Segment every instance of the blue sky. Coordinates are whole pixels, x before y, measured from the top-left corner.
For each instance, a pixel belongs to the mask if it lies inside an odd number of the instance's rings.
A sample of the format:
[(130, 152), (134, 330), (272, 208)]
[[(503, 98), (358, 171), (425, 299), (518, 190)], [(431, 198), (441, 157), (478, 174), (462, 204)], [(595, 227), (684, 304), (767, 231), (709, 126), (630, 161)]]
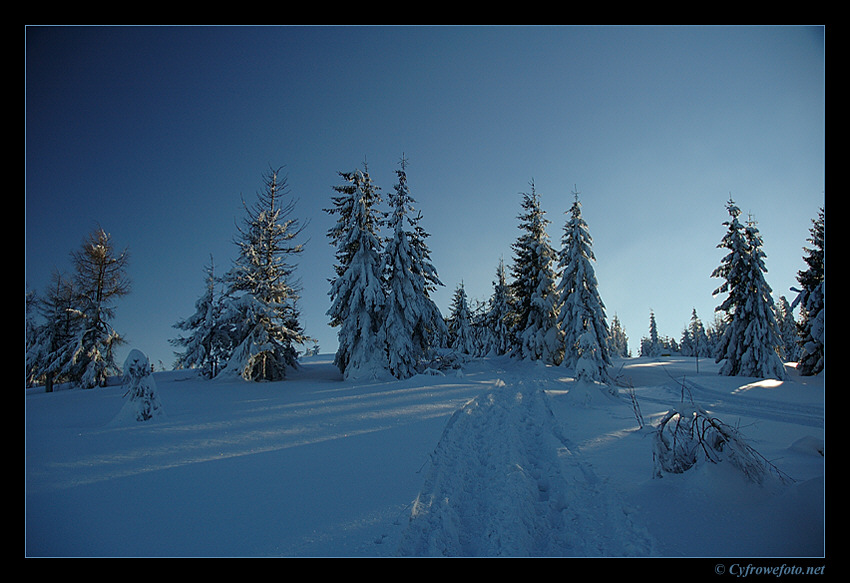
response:
[(825, 30), (822, 26), (756, 27), (301, 27), (27, 27), (26, 32), (26, 232), (25, 273), (27, 288), (43, 292), (53, 269), (70, 272), (69, 255), (98, 224), (131, 253), (132, 293), (119, 301), (114, 325), (129, 341), (118, 357), (135, 347), (171, 367), (176, 321), (192, 314), (211, 254), (222, 273), (235, 257), (236, 224), (243, 219), (242, 199), (252, 202), (269, 167), (283, 166), (300, 220), (307, 222), (305, 251), (299, 261), (304, 326), (326, 352), (336, 350), (336, 333), (326, 317), (334, 251), (325, 235), (333, 219), (321, 210), (330, 207), (339, 172), (361, 167), (364, 161), (385, 195), (393, 190), (398, 159), (407, 157), (409, 186), (422, 212), (434, 263), (445, 286), (435, 297), (445, 314), (453, 291), (462, 280), (470, 298), (488, 298), (499, 260), (511, 263), (521, 197), (533, 179), (547, 215), (552, 243), (558, 248), (567, 211), (577, 187), (594, 243), (599, 289), (610, 320), (617, 313), (635, 351), (654, 311), (661, 334), (678, 338), (694, 308), (706, 323), (723, 298), (711, 295), (720, 282), (710, 277), (723, 255), (720, 243), (729, 195), (758, 221), (767, 255), (768, 284), (791, 299), (811, 223), (825, 199)]

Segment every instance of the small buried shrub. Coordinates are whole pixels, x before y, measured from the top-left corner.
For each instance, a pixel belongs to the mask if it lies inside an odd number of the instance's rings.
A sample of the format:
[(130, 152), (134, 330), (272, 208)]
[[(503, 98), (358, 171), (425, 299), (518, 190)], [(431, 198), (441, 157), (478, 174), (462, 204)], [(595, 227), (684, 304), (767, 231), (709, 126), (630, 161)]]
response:
[(156, 391), (156, 384), (152, 375), (152, 368), (146, 355), (137, 349), (132, 349), (125, 361), (123, 373), (123, 382), (128, 388), (124, 396), (129, 398), (125, 403), (121, 410), (111, 423), (117, 425), (127, 421), (133, 421), (143, 422), (163, 414), (162, 406)]
[(467, 354), (451, 349), (437, 349), (431, 354), (429, 359), (420, 363), (418, 370), (419, 374), (438, 376), (445, 376), (445, 371), (456, 370), (460, 370), (463, 366), (470, 358)]
[(728, 461), (741, 471), (749, 481), (760, 484), (772, 476), (784, 482), (791, 479), (783, 473), (746, 443), (738, 430), (724, 423), (696, 405), (686, 405), (677, 410), (670, 410), (661, 418), (654, 433), (654, 475), (661, 478), (664, 473), (673, 474), (681, 474), (701, 462), (717, 463)]

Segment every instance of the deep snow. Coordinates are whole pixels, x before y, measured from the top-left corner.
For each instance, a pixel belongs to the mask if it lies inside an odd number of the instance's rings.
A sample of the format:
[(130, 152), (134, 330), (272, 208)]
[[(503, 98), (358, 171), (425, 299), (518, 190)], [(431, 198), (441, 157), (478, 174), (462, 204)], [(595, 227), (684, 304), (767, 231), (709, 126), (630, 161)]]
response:
[[(646, 427), (640, 430), (630, 399), (608, 397), (594, 387), (577, 387), (570, 370), (503, 358), (473, 359), (460, 373), (372, 383), (342, 380), (330, 354), (303, 358), (301, 369), (279, 384), (198, 379), (191, 370), (153, 374), (164, 415), (146, 422), (116, 421), (126, 398), (124, 386), (89, 390), (27, 391), (25, 398), (25, 556), (395, 557), (400, 556), (743, 557), (824, 557), (825, 547), (824, 375), (801, 378), (792, 367), (786, 382), (720, 376), (711, 361), (680, 358), (618, 360), (613, 372), (631, 380)], [(698, 404), (728, 424), (739, 426), (749, 444), (795, 481), (752, 484), (730, 463), (702, 464), (682, 474), (653, 478), (652, 423), (680, 402), (683, 385)]]

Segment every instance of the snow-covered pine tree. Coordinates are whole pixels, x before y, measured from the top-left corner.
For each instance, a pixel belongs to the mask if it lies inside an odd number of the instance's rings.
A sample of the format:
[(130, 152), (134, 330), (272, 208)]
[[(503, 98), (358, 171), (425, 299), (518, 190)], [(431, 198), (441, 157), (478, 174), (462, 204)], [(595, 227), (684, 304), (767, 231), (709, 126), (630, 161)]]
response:
[(541, 360), (547, 364), (559, 364), (563, 356), (563, 344), (560, 330), (558, 326), (559, 297), (556, 287), (556, 254), (551, 245), (546, 229), (549, 222), (540, 206), (540, 198), (531, 180), (531, 193), (522, 193), (522, 203), (523, 213), (519, 215), (521, 234), (513, 245), (515, 254), (512, 272), (514, 279), (511, 285), (512, 294), (515, 300), (515, 317), (513, 334), (515, 341), (513, 355), (524, 359)]
[(339, 174), (347, 183), (333, 188), (340, 194), (332, 198), (334, 207), (325, 211), (338, 216), (337, 222), (327, 233), (336, 248), (335, 276), (331, 282), (331, 306), (327, 312), (331, 325), (338, 328), (338, 347), (334, 361), (345, 378), (377, 378), (387, 373), (388, 367), (386, 350), (379, 338), (382, 322), (385, 294), (381, 273), (381, 261), (380, 219), (376, 207), (380, 202), (380, 193), (364, 166), (364, 171), (356, 170)]
[[(577, 382), (594, 383), (600, 383), (605, 384), (608, 380), (608, 374), (607, 370), (608, 364), (603, 361), (601, 353), (601, 348), (597, 340), (597, 336), (592, 329), (587, 328), (578, 338), (576, 351), (578, 355), (575, 366), (575, 376)], [(612, 386), (609, 390), (613, 395), (617, 392)]]
[(817, 374), (823, 370), (825, 366), (825, 211), (821, 208), (817, 219), (813, 221), (813, 226), (810, 230), (811, 236), (808, 241), (813, 244), (814, 248), (804, 248), (807, 254), (804, 260), (808, 266), (807, 270), (798, 272), (798, 280), (802, 288), (792, 304), (792, 308), (800, 305), (800, 321), (798, 325), (800, 352), (798, 368), (801, 374), (808, 376)]
[(735, 374), (739, 357), (745, 348), (737, 344), (743, 339), (739, 321), (743, 321), (738, 314), (738, 306), (743, 306), (747, 302), (749, 277), (746, 257), (749, 253), (743, 226), (738, 219), (741, 212), (730, 197), (726, 207), (731, 218), (722, 224), (727, 227), (727, 231), (718, 247), (726, 249), (727, 253), (723, 258), (720, 265), (713, 271), (712, 277), (724, 278), (725, 282), (712, 293), (716, 296), (721, 293), (728, 293), (727, 298), (716, 310), (722, 310), (725, 314), (726, 326), (717, 346), (715, 357), (717, 362), (727, 358), (728, 368), (724, 366), (723, 374)]
[(722, 310), (715, 310), (713, 314), (713, 321), (705, 328), (706, 332), (708, 347), (706, 355), (712, 357), (717, 354), (718, 347), (728, 325), (726, 317)]
[(797, 342), (798, 338), (797, 329), (797, 323), (794, 317), (791, 306), (785, 296), (781, 296), (776, 304), (776, 316), (781, 342), (781, 355), (786, 361), (797, 362), (800, 355), (800, 347)]
[(646, 357), (656, 357), (660, 356), (662, 349), (661, 342), (658, 335), (657, 329), (657, 325), (653, 310), (650, 310), (650, 317), (649, 336), (641, 338), (640, 355)]
[(697, 313), (695, 307), (692, 311), (691, 319), (683, 332), (680, 344), (680, 351), (683, 356), (708, 357), (712, 354), (710, 349), (709, 342), (705, 329)]
[(679, 353), (679, 346), (675, 338), (665, 337), (663, 343), (662, 343), (667, 352), (675, 353)]
[(291, 217), (295, 203), (289, 196), (286, 176), (280, 175), (280, 169), (270, 169), (264, 176), (264, 184), (253, 207), (243, 203), (246, 213), (243, 227), (239, 228), (237, 240), (238, 254), (233, 266), (223, 279), (227, 287), (221, 317), (221, 327), (229, 336), (229, 352), (225, 370), (229, 374), (255, 381), (277, 381), (285, 378), (288, 369), (297, 367), (297, 346), (308, 340), (299, 321), (300, 315), (297, 308), (298, 292), (292, 280), (294, 269), (294, 258), (303, 251), (303, 244), (296, 241), (302, 230), (298, 221)]
[(469, 355), (474, 355), (476, 351), (475, 341), (472, 328), (470, 311), (468, 301), (463, 282), (462, 281), (456, 289), (452, 299), (448, 321), (448, 333), (449, 347), (457, 352)]
[(124, 341), (110, 323), (115, 314), (114, 302), (130, 292), (130, 281), (126, 274), (129, 257), (127, 249), (117, 254), (108, 234), (100, 227), (91, 232), (80, 248), (71, 254), (75, 270), (76, 308), (75, 313), (81, 320), (77, 333), (70, 340), (71, 357), (60, 372), (84, 388), (92, 388), (105, 385), (109, 376), (117, 374), (121, 371), (115, 361), (114, 349)]
[(493, 293), (490, 300), (486, 317), (486, 323), (488, 330), (486, 349), (487, 353), (491, 352), (497, 355), (508, 354), (511, 350), (511, 335), (512, 323), (511, 319), (513, 314), (512, 301), (510, 294), (510, 288), (507, 282), (504, 260), (500, 259), (495, 279), (493, 283)]
[(688, 326), (683, 329), (679, 344), (680, 352), (682, 356), (694, 356), (694, 344), (691, 337), (690, 330)]
[(445, 334), (445, 323), (439, 309), (429, 295), (441, 283), (435, 269), (430, 260), (430, 252), (425, 241), (427, 234), (420, 225), (421, 214), (414, 211), (413, 205), (414, 201), (409, 191), (406, 172), (407, 161), (403, 157), (397, 172), (398, 181), (389, 199), (391, 209), (388, 224), (392, 232), (384, 247), (382, 272), (385, 279), (387, 295), (382, 319), (381, 342), (386, 346), (390, 373), (397, 378), (408, 378), (416, 373), (417, 367)]
[(474, 352), (475, 356), (485, 356), (491, 351), (491, 347), (493, 343), (491, 336), (491, 330), (488, 323), (488, 309), (487, 302), (475, 299), (470, 302), (470, 319), (475, 348)]
[(725, 222), (728, 231), (718, 246), (729, 250), (719, 267), (714, 270), (711, 276), (726, 279), (724, 283), (714, 291), (714, 295), (728, 293), (727, 299), (717, 308), (727, 313), (728, 323), (715, 355), (716, 362), (724, 361), (719, 373), (728, 376), (743, 376), (785, 379), (784, 367), (776, 351), (781, 342), (778, 335), (770, 289), (764, 277), (766, 270), (761, 237), (753, 220), (742, 226), (738, 218), (742, 213), (731, 198), (726, 205), (731, 219)]
[(51, 281), (43, 297), (34, 298), (34, 308), (41, 316), (43, 320), (40, 324), (34, 324), (30, 336), (25, 357), (28, 383), (43, 383), (47, 392), (52, 392), (54, 383), (68, 380), (67, 375), (62, 373), (71, 362), (73, 355), (72, 350), (74, 345), (70, 340), (76, 336), (82, 321), (76, 314), (76, 295), (73, 280), (64, 276), (58, 272), (54, 272)]
[(574, 369), (579, 359), (579, 340), (586, 330), (594, 335), (598, 350), (595, 357), (606, 366), (611, 365), (607, 342), (609, 334), (604, 305), (599, 294), (595, 272), (592, 263), (596, 259), (592, 249), (592, 241), (587, 224), (581, 216), (581, 206), (577, 189), (573, 192), (574, 202), (567, 213), (569, 217), (565, 225), (560, 256), (561, 279), (558, 288), (561, 304), (559, 322), (563, 337), (564, 356), (562, 365)]
[(608, 344), (611, 357), (612, 356), (625, 358), (630, 356), (628, 344), (628, 338), (616, 312), (610, 325), (609, 332)]
[(709, 339), (704, 327), (694, 307), (690, 321), (683, 331), (678, 348), (679, 353), (683, 356), (695, 358), (697, 372), (699, 372), (699, 361), (700, 357), (709, 357), (713, 354)]
[(27, 355), (32, 347), (35, 343), (36, 330), (38, 326), (35, 319), (35, 314), (39, 300), (38, 296), (36, 291), (30, 289), (28, 283), (25, 288), (25, 386), (28, 388), (34, 385), (34, 368), (28, 360)]
[(191, 333), (186, 337), (181, 336), (170, 340), (170, 344), (184, 349), (177, 353), (175, 367), (180, 368), (198, 368), (204, 377), (213, 378), (217, 375), (222, 364), (227, 348), (227, 339), (221, 327), (221, 298), (217, 291), (218, 280), (215, 274), (215, 265), (211, 255), (210, 263), (205, 269), (205, 290), (201, 297), (196, 301), (194, 314), (175, 323), (172, 327)]

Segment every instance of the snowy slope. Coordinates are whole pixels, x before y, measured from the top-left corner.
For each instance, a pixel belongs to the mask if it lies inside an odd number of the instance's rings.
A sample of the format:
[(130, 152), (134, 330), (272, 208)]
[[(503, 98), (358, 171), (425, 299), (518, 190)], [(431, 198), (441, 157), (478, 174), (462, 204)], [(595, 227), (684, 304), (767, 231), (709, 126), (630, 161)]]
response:
[(694, 400), (730, 425), (738, 425), (752, 447), (794, 479), (794, 483), (751, 484), (730, 464), (703, 464), (683, 474), (653, 478), (651, 427), (640, 428), (630, 400), (609, 398), (594, 387), (577, 387), (569, 370), (500, 358), (473, 360), (457, 376), (418, 376), (402, 381), (363, 383), (342, 381), (330, 355), (305, 358), (302, 369), (284, 382), (200, 381), (187, 370), (154, 374), (165, 416), (146, 423), (114, 424), (126, 392), (119, 386), (86, 391), (26, 392), (26, 556), (616, 556), (735, 556), (818, 557), (824, 555), (824, 380), (791, 374), (786, 382), (720, 377), (713, 362), (684, 359), (630, 359), (618, 362), (618, 372), (631, 382), (647, 425), (681, 401), (683, 384)]

